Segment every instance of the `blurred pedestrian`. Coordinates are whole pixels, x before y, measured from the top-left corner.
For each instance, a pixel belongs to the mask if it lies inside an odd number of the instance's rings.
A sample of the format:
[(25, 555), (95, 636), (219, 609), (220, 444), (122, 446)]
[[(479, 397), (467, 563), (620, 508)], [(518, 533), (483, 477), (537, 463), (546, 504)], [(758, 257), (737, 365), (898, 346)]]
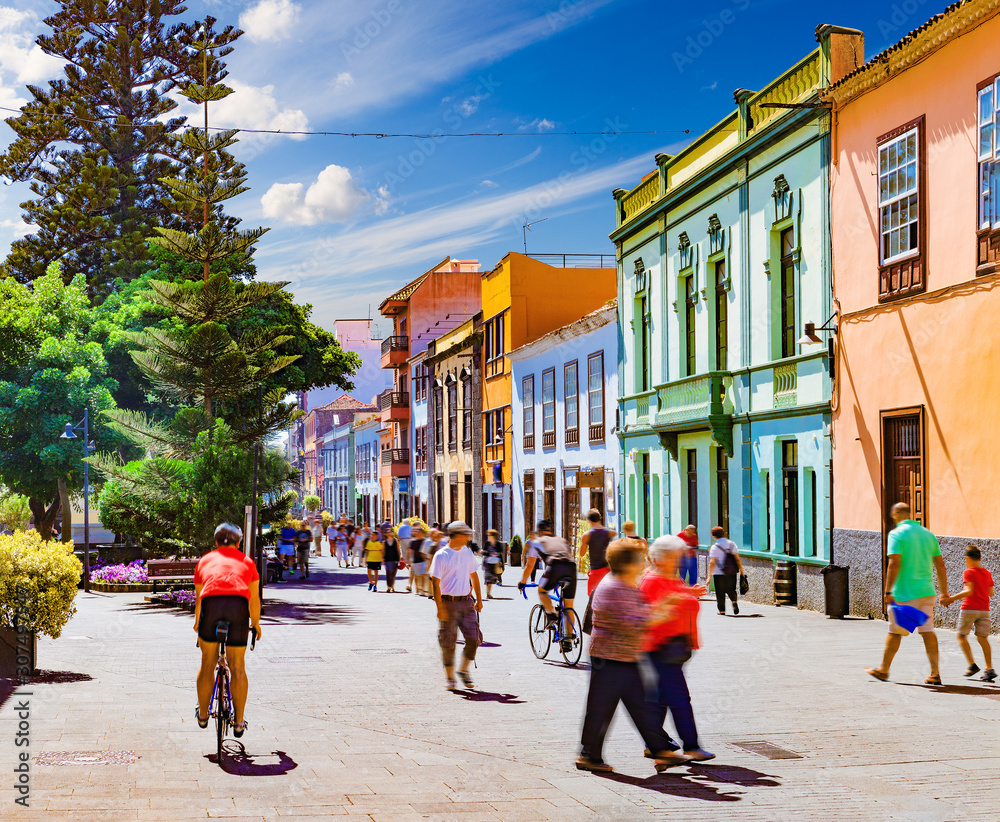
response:
[(295, 559), (296, 543), (296, 529), (288, 525), (280, 529), (279, 536), (277, 540), (277, 552), (279, 560), (284, 564), (286, 570), (290, 573)]
[(706, 761), (716, 757), (700, 746), (692, 705), (683, 667), (698, 646), (697, 618), (700, 605), (698, 597), (707, 592), (705, 586), (689, 587), (678, 575), (678, 570), (689, 546), (680, 538), (668, 536), (656, 539), (648, 551), (652, 568), (640, 580), (639, 589), (652, 606), (664, 601), (675, 607), (670, 618), (652, 627), (645, 636), (644, 649), (657, 675), (656, 700), (659, 706), (658, 722), (662, 726), (669, 709), (686, 756), (693, 761)]
[(646, 540), (643, 536), (637, 534), (636, 529), (636, 525), (634, 521), (628, 520), (622, 524), (622, 538), (638, 541), (644, 551), (648, 550), (648, 544)]
[(689, 523), (677, 536), (685, 543), (685, 551), (681, 560), (680, 571), (680, 578), (693, 587), (698, 581), (698, 566), (697, 551), (699, 544), (697, 529), (695, 525)]
[(296, 561), (301, 579), (309, 577), (309, 560), (313, 539), (312, 529), (304, 521), (296, 534)]
[[(439, 623), (438, 638), (446, 674), (446, 688), (452, 691), (456, 689), (454, 658), (458, 630), (462, 631), (464, 642), (462, 658), (457, 675), (467, 689), (475, 687), (468, 667), (475, 659), (477, 649), (481, 642), (478, 613), (482, 610), (483, 601), (478, 572), (478, 563), (467, 544), (473, 532), (465, 522), (455, 521), (447, 526), (450, 539), (448, 546), (437, 551), (432, 559), (430, 572)], [(475, 592), (475, 602), (471, 597)]]
[(482, 551), (482, 564), (487, 594), (486, 599), (493, 599), (492, 589), (495, 584), (502, 585), (503, 557), (503, 545), (499, 542), (499, 532), (491, 528), (487, 533), (487, 539)]
[(888, 607), (889, 629), (885, 644), (882, 663), (876, 668), (865, 669), (872, 676), (883, 681), (888, 679), (891, 664), (903, 637), (909, 634), (909, 630), (898, 623), (895, 605), (909, 606), (923, 612), (928, 618), (916, 630), (923, 640), (930, 667), (930, 673), (924, 684), (940, 686), (939, 649), (934, 627), (934, 609), (936, 597), (932, 575), (936, 571), (941, 595), (946, 597), (948, 591), (947, 572), (937, 538), (929, 530), (910, 518), (911, 512), (908, 504), (900, 502), (893, 506), (890, 513), (895, 525), (889, 534), (887, 552), (888, 557), (885, 581), (885, 602)]
[(373, 592), (377, 591), (377, 584), (382, 565), (384, 553), (384, 547), (380, 539), (377, 531), (372, 531), (369, 536), (365, 546), (365, 555), (367, 572), (369, 583), (369, 591)]
[(322, 556), (322, 550), (323, 530), (321, 517), (318, 516), (312, 519), (310, 528), (313, 538), (313, 549), (316, 556)]
[(338, 567), (347, 567), (348, 563), (348, 538), (345, 525), (339, 525), (335, 530), (332, 546), (334, 546), (338, 561)]
[(330, 557), (336, 556), (336, 539), (338, 531), (338, 524), (332, 520), (326, 530), (326, 535), (329, 548)]
[(416, 523), (412, 527), (412, 532), (409, 549), (410, 573), (411, 585), (407, 590), (411, 588), (418, 595), (430, 596), (427, 572), (428, 568), (428, 559), (425, 553), (425, 547), (426, 541), (422, 524)]
[(710, 530), (715, 541), (709, 551), (709, 559), (708, 576), (712, 581), (715, 592), (719, 615), (726, 615), (725, 607), (726, 595), (731, 599), (734, 616), (740, 613), (737, 598), (737, 578), (744, 573), (737, 545), (725, 537), (725, 530), (720, 526), (715, 526)]
[(674, 605), (666, 600), (650, 607), (636, 586), (645, 568), (645, 551), (635, 540), (622, 540), (611, 543), (606, 554), (611, 573), (598, 585), (593, 598), (593, 629), (590, 649), (591, 671), (585, 718), (582, 735), (582, 751), (575, 764), (578, 769), (607, 774), (614, 769), (603, 761), (603, 744), (619, 702), (623, 703), (641, 737), (652, 754), (657, 772), (687, 761), (661, 726), (657, 703), (647, 702), (639, 666), (644, 638), (648, 628), (674, 616)]
[(400, 543), (393, 531), (390, 528), (385, 534), (383, 540), (384, 558), (387, 587), (387, 592), (391, 593), (395, 592), (394, 587), (399, 565), (402, 557)]
[(365, 526), (360, 525), (354, 529), (353, 540), (353, 550), (351, 566), (353, 567), (356, 563), (358, 567), (362, 567), (364, 553), (364, 549), (370, 535), (369, 529)]
[(589, 558), (590, 569), (588, 573), (588, 596), (592, 595), (598, 584), (609, 572), (609, 568), (606, 558), (606, 550), (614, 535), (610, 530), (604, 527), (601, 514), (597, 509), (591, 509), (587, 516), (590, 528), (582, 537), (579, 553), (579, 559), (581, 563), (585, 555)]
[(964, 589), (955, 595), (941, 596), (941, 603), (946, 607), (958, 600), (962, 600), (961, 613), (957, 635), (959, 645), (968, 663), (968, 667), (965, 676), (970, 677), (979, 672), (980, 668), (975, 662), (968, 635), (974, 630), (984, 656), (985, 671), (980, 681), (992, 682), (998, 677), (992, 665), (992, 658), (989, 636), (991, 628), (990, 613), (990, 600), (994, 593), (994, 582), (990, 571), (982, 566), (980, 548), (970, 543), (965, 552), (966, 569), (963, 574)]

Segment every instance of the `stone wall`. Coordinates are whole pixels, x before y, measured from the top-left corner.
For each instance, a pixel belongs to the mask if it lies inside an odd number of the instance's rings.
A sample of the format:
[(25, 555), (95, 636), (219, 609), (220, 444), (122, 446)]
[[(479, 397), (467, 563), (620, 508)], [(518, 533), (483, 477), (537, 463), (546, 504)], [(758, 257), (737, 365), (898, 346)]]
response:
[[(882, 608), (882, 536), (880, 532), (836, 529), (833, 536), (835, 561), (837, 565), (849, 566), (850, 610), (851, 615), (885, 619)], [(948, 575), (948, 586), (952, 595), (962, 589), (962, 575), (965, 569), (964, 552), (969, 543), (981, 549), (983, 565), (993, 573), (995, 580), (1000, 576), (1000, 539), (973, 539), (949, 536), (938, 536)], [(960, 603), (956, 603), (947, 608), (937, 606), (935, 610), (935, 622), (937, 626), (952, 630), (956, 629), (959, 617)], [(1000, 628), (1000, 598), (995, 596), (991, 601), (991, 619), (994, 633)]]
[[(745, 599), (751, 602), (771, 605), (775, 604), (774, 591), (774, 575), (775, 561), (751, 556), (740, 556), (750, 587)], [(825, 612), (825, 593), (823, 577), (820, 572), (821, 568), (811, 565), (797, 564), (797, 608)]]

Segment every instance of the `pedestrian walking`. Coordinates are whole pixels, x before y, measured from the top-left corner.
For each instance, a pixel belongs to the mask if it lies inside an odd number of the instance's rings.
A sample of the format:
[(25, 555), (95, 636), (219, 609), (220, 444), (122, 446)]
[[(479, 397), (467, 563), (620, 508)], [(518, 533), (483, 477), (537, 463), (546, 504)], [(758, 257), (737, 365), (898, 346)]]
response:
[(362, 526), (358, 526), (354, 532), (353, 556), (351, 564), (353, 568), (355, 564), (359, 567), (362, 567), (365, 546), (370, 535), (369, 528)]
[(744, 573), (737, 545), (726, 537), (724, 528), (716, 526), (710, 530), (715, 541), (709, 551), (708, 579), (711, 579), (714, 587), (719, 615), (726, 615), (726, 595), (731, 599), (734, 616), (740, 613), (737, 596), (737, 578)]
[(685, 551), (681, 560), (680, 569), (680, 578), (691, 586), (696, 585), (698, 578), (698, 568), (697, 551), (699, 544), (697, 529), (695, 525), (689, 523), (677, 536), (685, 545)]
[(384, 554), (384, 546), (380, 539), (377, 531), (372, 531), (369, 536), (365, 546), (365, 556), (369, 588), (368, 590), (373, 592), (377, 591), (377, 584), (382, 565)]
[(622, 538), (638, 541), (644, 551), (648, 551), (648, 543), (644, 537), (636, 533), (636, 525), (634, 521), (628, 520), (622, 524)]
[(691, 587), (680, 578), (678, 572), (689, 546), (679, 537), (667, 536), (656, 539), (648, 551), (652, 568), (640, 580), (639, 589), (652, 606), (664, 601), (674, 605), (674, 615), (649, 629), (645, 639), (644, 649), (656, 674), (655, 696), (659, 707), (658, 722), (662, 726), (669, 709), (686, 757), (693, 761), (705, 761), (715, 758), (715, 754), (705, 751), (700, 744), (690, 694), (684, 672), (684, 666), (698, 646), (697, 618), (700, 605), (698, 597), (707, 592), (704, 586)]
[(503, 547), (499, 540), (499, 534), (495, 529), (490, 529), (487, 534), (487, 539), (482, 551), (484, 578), (487, 594), (487, 599), (493, 599), (492, 589), (495, 584), (502, 584), (503, 556)]
[(394, 587), (399, 565), (402, 557), (400, 542), (390, 528), (385, 534), (383, 541), (385, 570), (387, 586), (387, 592), (391, 593), (395, 592)]
[(345, 525), (338, 525), (335, 530), (333, 540), (331, 544), (332, 547), (331, 552), (335, 550), (338, 561), (338, 567), (346, 567), (348, 564), (348, 538)]
[(983, 652), (986, 669), (980, 681), (992, 682), (998, 677), (992, 666), (991, 647), (988, 639), (991, 630), (990, 609), (990, 600), (994, 593), (994, 584), (991, 572), (982, 566), (980, 549), (971, 543), (965, 551), (966, 569), (963, 573), (964, 589), (954, 595), (942, 596), (941, 603), (948, 608), (953, 602), (962, 599), (961, 616), (957, 633), (958, 642), (968, 663), (968, 667), (965, 676), (970, 677), (979, 672), (980, 668), (975, 662), (968, 638), (969, 633), (974, 631)]
[(296, 530), (290, 526), (285, 526), (280, 529), (276, 547), (279, 560), (283, 563), (284, 569), (291, 573), (293, 563), (295, 559), (296, 543)]
[(597, 509), (591, 509), (588, 513), (587, 518), (591, 528), (583, 535), (579, 552), (579, 559), (581, 563), (585, 555), (589, 558), (590, 569), (588, 573), (588, 596), (591, 596), (599, 583), (609, 572), (609, 568), (606, 558), (606, 550), (614, 535), (610, 530), (604, 527), (601, 514)]
[(887, 553), (888, 557), (885, 581), (885, 597), (890, 624), (881, 665), (866, 670), (871, 676), (883, 681), (888, 679), (892, 661), (900, 646), (902, 637), (911, 632), (898, 624), (895, 605), (912, 606), (927, 615), (926, 621), (916, 629), (923, 640), (930, 667), (930, 675), (924, 680), (927, 685), (941, 685), (939, 666), (939, 647), (934, 628), (934, 607), (936, 599), (932, 573), (936, 571), (940, 590), (943, 597), (948, 595), (947, 572), (937, 539), (931, 532), (912, 519), (909, 504), (900, 502), (893, 506), (890, 513), (896, 526), (889, 533)]
[(330, 524), (326, 529), (326, 535), (330, 556), (332, 557), (336, 556), (336, 539), (338, 531), (338, 526), (336, 522), (331, 520)]
[(312, 520), (310, 529), (313, 537), (313, 549), (316, 556), (322, 556), (322, 546), (323, 534), (322, 519), (318, 517)]
[(537, 561), (531, 565), (530, 572), (530, 579), (532, 583), (536, 583), (536, 574), (540, 567), (544, 567), (544, 563), (540, 561), (544, 555), (544, 550), (540, 538), (540, 533), (536, 530), (529, 534), (524, 547), (524, 561), (526, 568), (530, 558), (534, 557)]
[(648, 628), (673, 616), (675, 608), (668, 600), (651, 607), (636, 586), (645, 568), (645, 550), (633, 540), (617, 540), (608, 547), (606, 555), (611, 573), (598, 585), (593, 598), (593, 629), (590, 648), (591, 670), (580, 756), (575, 763), (578, 769), (601, 773), (610, 773), (614, 769), (603, 760), (603, 744), (619, 702), (623, 703), (632, 721), (654, 759), (657, 772), (689, 760), (663, 729), (657, 704), (647, 701), (639, 666), (644, 638)]
[(448, 546), (437, 551), (431, 560), (430, 573), (439, 624), (438, 638), (445, 670), (447, 689), (454, 691), (456, 687), (454, 661), (457, 634), (460, 629), (464, 640), (462, 659), (456, 674), (468, 690), (474, 687), (468, 668), (475, 659), (477, 649), (481, 642), (478, 613), (482, 611), (483, 601), (478, 571), (478, 563), (468, 546), (472, 531), (464, 521), (455, 521), (446, 526), (450, 538)]
[(296, 561), (301, 579), (309, 577), (309, 560), (313, 539), (312, 529), (304, 521), (296, 534)]
[(428, 560), (425, 553), (426, 535), (422, 524), (416, 522), (412, 527), (412, 533), (409, 550), (410, 573), (411, 585), (414, 593), (421, 596), (431, 596), (428, 579)]

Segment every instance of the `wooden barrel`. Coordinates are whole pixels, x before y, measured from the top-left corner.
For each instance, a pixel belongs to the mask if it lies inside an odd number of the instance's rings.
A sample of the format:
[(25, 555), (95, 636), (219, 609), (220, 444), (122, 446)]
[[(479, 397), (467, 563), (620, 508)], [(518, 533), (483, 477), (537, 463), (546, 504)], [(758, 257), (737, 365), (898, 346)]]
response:
[(775, 604), (779, 606), (786, 605), (793, 606), (797, 604), (796, 564), (788, 561), (778, 561), (775, 566), (774, 584)]

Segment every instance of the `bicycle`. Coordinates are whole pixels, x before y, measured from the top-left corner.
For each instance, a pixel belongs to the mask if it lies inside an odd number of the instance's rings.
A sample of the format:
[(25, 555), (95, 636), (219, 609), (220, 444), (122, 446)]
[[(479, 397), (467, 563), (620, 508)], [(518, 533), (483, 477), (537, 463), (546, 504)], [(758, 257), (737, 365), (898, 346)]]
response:
[[(553, 642), (557, 642), (566, 664), (576, 667), (582, 655), (583, 643), (582, 623), (575, 609), (565, 607), (563, 603), (564, 582), (560, 582), (550, 594), (556, 608), (557, 620), (549, 624), (546, 611), (540, 604), (536, 604), (530, 612), (528, 625), (529, 639), (534, 654), (539, 660), (546, 657)], [(526, 588), (538, 586), (536, 582), (524, 585), (521, 594), (527, 600)]]
[[(231, 688), (231, 677), (226, 657), (227, 641), (230, 622), (223, 620), (216, 627), (216, 639), (219, 644), (219, 658), (217, 663), (215, 681), (209, 707), (209, 717), (215, 716), (217, 735), (217, 761), (221, 764), (222, 751), (224, 739), (232, 728), (234, 716)], [(255, 628), (251, 628), (251, 651), (255, 646), (257, 633)]]

